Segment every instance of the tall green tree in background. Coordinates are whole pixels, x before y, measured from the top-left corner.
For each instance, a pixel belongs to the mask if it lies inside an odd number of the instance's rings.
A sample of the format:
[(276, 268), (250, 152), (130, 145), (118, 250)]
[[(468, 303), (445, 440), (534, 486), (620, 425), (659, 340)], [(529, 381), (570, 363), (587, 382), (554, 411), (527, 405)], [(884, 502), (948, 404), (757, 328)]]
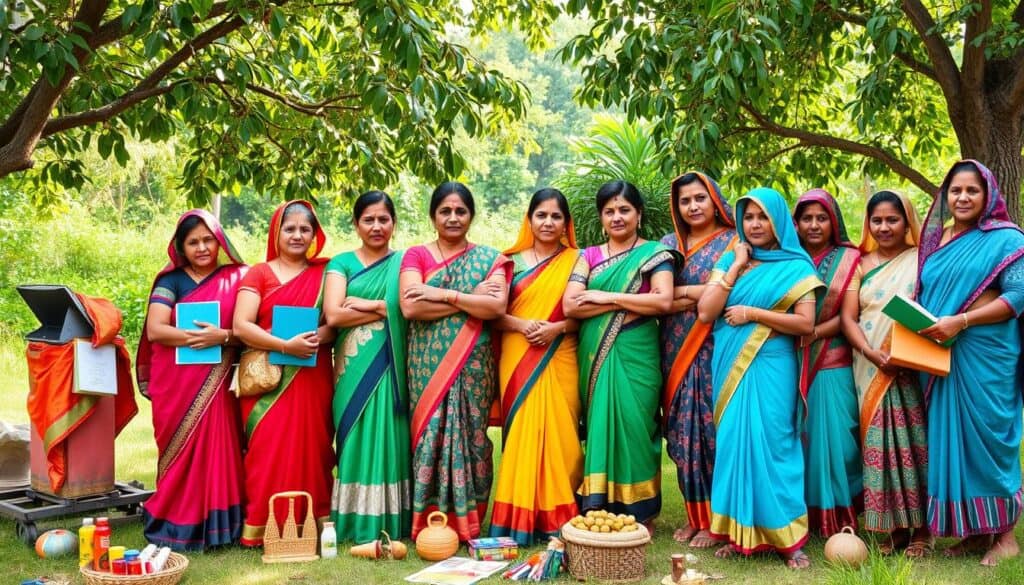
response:
[(588, 13), (595, 20), (592, 29), (564, 46), (563, 57), (583, 66), (584, 83), (578, 95), (586, 103), (625, 107), (631, 119), (654, 119), (656, 135), (673, 139), (677, 161), (709, 169), (738, 185), (763, 172), (767, 164), (813, 183), (831, 183), (857, 169), (873, 175), (895, 174), (932, 195), (938, 190), (934, 180), (957, 155), (979, 159), (994, 170), (1016, 220), (1021, 218), (1020, 191), (1024, 168), (1024, 2), (900, 0), (569, 0), (564, 7), (570, 14)]
[(30, 174), (40, 187), (55, 184), (79, 188), (90, 175), (79, 154), (95, 146), (102, 157), (114, 157), (122, 166), (129, 157), (126, 140), (166, 141), (174, 136), (185, 155), (181, 183), (195, 203), (205, 201), (212, 193), (239, 191), (242, 185), (290, 197), (355, 192), (359, 186), (389, 184), (405, 169), (431, 182), (459, 174), (465, 162), (452, 143), (456, 128), (476, 137), (524, 114), (528, 90), (475, 58), (465, 47), (447, 41), (446, 29), (462, 26), (477, 31), (517, 20), (533, 31), (545, 31), (558, 10), (531, 0), (496, 0), (470, 8), (457, 1), (284, 0), (19, 0), (0, 3), (0, 154), (0, 178), (38, 167)]

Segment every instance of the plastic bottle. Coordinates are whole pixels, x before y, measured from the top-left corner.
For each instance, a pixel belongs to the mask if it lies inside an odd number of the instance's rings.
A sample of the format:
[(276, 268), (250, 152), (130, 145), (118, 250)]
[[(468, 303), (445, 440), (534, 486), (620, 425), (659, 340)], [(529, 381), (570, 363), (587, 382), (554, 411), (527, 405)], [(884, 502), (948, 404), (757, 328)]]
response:
[(130, 549), (125, 551), (124, 556), (124, 560), (127, 566), (127, 571), (129, 575), (142, 575), (142, 562), (138, 559), (139, 555), (139, 551), (135, 549)]
[(94, 519), (90, 517), (87, 517), (82, 519), (82, 526), (79, 530), (79, 566), (92, 566), (93, 556), (93, 538), (95, 530)]
[(169, 547), (161, 547), (154, 557), (152, 562), (153, 574), (162, 571), (170, 555), (171, 551)]
[(104, 572), (110, 572), (109, 551), (110, 545), (111, 531), (107, 517), (100, 517), (96, 519), (95, 531), (93, 535), (93, 566), (94, 570)]
[(320, 538), (320, 554), (321, 558), (335, 558), (337, 555), (337, 537), (333, 522), (325, 522)]
[(153, 558), (157, 550), (157, 545), (150, 543), (139, 553), (139, 559), (142, 564), (143, 570), (143, 574), (150, 574), (153, 572), (152, 563)]

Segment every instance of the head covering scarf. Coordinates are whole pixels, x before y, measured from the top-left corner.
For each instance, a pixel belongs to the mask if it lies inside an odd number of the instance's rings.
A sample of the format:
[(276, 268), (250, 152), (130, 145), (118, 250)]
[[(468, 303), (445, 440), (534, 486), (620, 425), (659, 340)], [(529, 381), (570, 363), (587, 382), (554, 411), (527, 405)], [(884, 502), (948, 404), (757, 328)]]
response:
[[(901, 192), (893, 190), (885, 189), (874, 194), (887, 192), (899, 198), (903, 206), (905, 212), (908, 225), (904, 240), (905, 244), (909, 246), (917, 246), (920, 238), (920, 217), (910, 198)], [(864, 255), (878, 249), (878, 243), (871, 234), (870, 229), (870, 214), (865, 211), (862, 232), (862, 236), (859, 248)]]
[(840, 207), (834, 197), (826, 189), (816, 188), (806, 192), (798, 199), (794, 209), (793, 218), (794, 222), (799, 223), (799, 216), (802, 212), (804, 207), (812, 203), (818, 203), (825, 209), (830, 218), (831, 226), (830, 242), (834, 246), (840, 246), (853, 248), (857, 247), (849, 239)]
[[(532, 248), (535, 242), (535, 237), (533, 233), (530, 216), (528, 211), (523, 220), (519, 233), (515, 242), (510, 247), (503, 251), (503, 254), (508, 255), (520, 252)], [(576, 240), (574, 225), (572, 218), (568, 215), (565, 232), (560, 241), (563, 246), (570, 248), (578, 248)]]
[(670, 203), (671, 215), (675, 233), (681, 247), (690, 229), (689, 224), (684, 220), (679, 210), (678, 201), (679, 197), (678, 193), (681, 186), (683, 178), (695, 174), (711, 196), (716, 212), (716, 220), (725, 227), (735, 228), (736, 224), (733, 219), (733, 211), (723, 194), (719, 185), (712, 179), (703, 173), (695, 171), (689, 171), (677, 177), (671, 182)]
[[(280, 205), (273, 213), (270, 223), (266, 258), (268, 262), (280, 256), (279, 245), (279, 240), (283, 223), (285, 217), (284, 212), (291, 204), (299, 204), (305, 207), (316, 217), (315, 210), (310, 202), (303, 200), (291, 200)], [(325, 263), (330, 259), (317, 257), (323, 251), (326, 241), (326, 235), (318, 219), (314, 239), (306, 253), (306, 259), (312, 263)]]
[(948, 172), (926, 217), (922, 230), (919, 257), (923, 259), (927, 257), (939, 247), (944, 226), (952, 217), (947, 198), (949, 186), (955, 174), (953, 170), (959, 163), (966, 162), (974, 166), (981, 178), (985, 191), (985, 200), (982, 212), (978, 219), (976, 228), (986, 232), (997, 229), (1021, 229), (1010, 220), (1007, 208), (994, 175), (986, 166), (973, 159), (965, 159), (954, 164)]
[(743, 228), (742, 218), (749, 204), (753, 202), (763, 209), (768, 217), (778, 245), (775, 249), (765, 249), (753, 246), (752, 259), (764, 262), (787, 260), (801, 260), (806, 262), (811, 270), (816, 272), (810, 257), (802, 247), (785, 200), (776, 190), (764, 186), (750, 191), (737, 201), (735, 214), (738, 236), (741, 242), (750, 244)]
[[(189, 217), (198, 217), (212, 233), (219, 243), (219, 252), (217, 260), (217, 265), (230, 264), (243, 264), (244, 262), (235, 248), (228, 239), (219, 221), (208, 211), (201, 209), (193, 209), (182, 214), (176, 223), (175, 230)], [(157, 275), (157, 279), (177, 268), (185, 267), (189, 263), (183, 252), (178, 251), (173, 234), (167, 247), (169, 262)]]

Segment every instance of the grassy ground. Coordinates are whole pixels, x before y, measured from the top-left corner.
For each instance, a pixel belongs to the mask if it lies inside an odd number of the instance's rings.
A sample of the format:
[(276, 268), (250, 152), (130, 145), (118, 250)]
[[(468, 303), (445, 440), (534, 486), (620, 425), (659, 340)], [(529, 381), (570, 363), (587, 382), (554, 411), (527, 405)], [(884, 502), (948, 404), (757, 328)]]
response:
[[(757, 583), (803, 584), (908, 583), (947, 584), (985, 583), (989, 585), (1024, 583), (1024, 559), (1012, 559), (995, 568), (980, 567), (977, 557), (965, 560), (946, 559), (939, 555), (911, 563), (873, 557), (871, 566), (857, 572), (831, 567), (822, 557), (823, 543), (814, 539), (806, 549), (812, 560), (812, 568), (801, 573), (787, 569), (775, 556), (767, 555), (746, 559), (717, 560), (711, 552), (685, 550), (671, 540), (671, 533), (683, 520), (683, 506), (675, 481), (675, 468), (666, 457), (663, 467), (664, 503), (652, 546), (648, 550), (646, 583), (657, 584), (669, 568), (668, 556), (675, 552), (693, 552), (700, 558), (697, 567), (706, 572), (723, 574), (722, 584)], [(349, 558), (343, 543), (338, 559), (304, 564), (262, 565), (259, 552), (234, 548), (190, 556), (191, 565), (183, 582), (192, 585), (229, 583), (243, 585), (343, 583), (380, 584), (397, 582), (428, 564), (413, 557), (404, 561), (372, 562)], [(0, 519), (0, 565), (5, 573), (0, 582), (15, 582), (41, 576), (81, 583), (75, 562), (68, 559), (42, 560), (16, 538), (14, 522)], [(140, 399), (141, 413), (126, 429), (117, 441), (117, 477), (119, 481), (137, 479), (152, 487), (155, 472), (156, 450), (153, 440), (148, 403)], [(26, 370), (20, 342), (0, 343), (0, 396), (0, 420), (20, 422), (28, 420), (24, 405), (27, 392)], [(115, 543), (141, 547), (144, 543), (139, 524), (115, 527), (114, 538)], [(60, 527), (74, 529), (80, 522), (76, 517), (44, 522), (42, 529)], [(1024, 543), (1024, 530), (1018, 527), (1018, 537)], [(487, 583), (500, 583), (502, 579), (492, 578)], [(939, 542), (940, 547), (952, 541)], [(567, 576), (561, 582), (572, 582)]]

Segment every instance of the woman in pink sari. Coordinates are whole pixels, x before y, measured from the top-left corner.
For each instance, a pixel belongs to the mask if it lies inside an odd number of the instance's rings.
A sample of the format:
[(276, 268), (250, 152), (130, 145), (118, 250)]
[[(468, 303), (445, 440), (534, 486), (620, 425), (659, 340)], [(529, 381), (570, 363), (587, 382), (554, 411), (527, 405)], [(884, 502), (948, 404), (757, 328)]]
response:
[[(317, 330), (282, 339), (270, 334), (273, 309), (277, 305), (320, 308), (325, 269), (328, 259), (319, 257), (326, 239), (311, 205), (304, 201), (292, 201), (278, 207), (271, 219), (266, 262), (253, 267), (241, 282), (234, 319), (234, 328), (240, 339), (251, 348), (280, 352), (302, 358), (316, 355), (315, 365), (310, 367), (284, 366), (279, 385), (266, 394), (240, 398), (242, 419), (247, 440), (245, 459), (245, 482), (248, 499), (241, 541), (246, 546), (261, 546), (268, 517), (268, 500), (275, 493), (287, 491), (306, 491), (312, 496), (315, 517), (325, 519), (330, 513), (333, 468), (336, 462), (332, 446), (334, 430), (332, 416), (333, 378), (331, 353), (334, 331), (321, 322)], [(288, 500), (278, 499), (274, 514), (280, 523), (288, 517)], [(300, 524), (306, 513), (305, 502), (297, 500), (294, 516)]]
[[(174, 237), (168, 246), (169, 264), (157, 275), (150, 295), (146, 321), (146, 334), (140, 341), (136, 362), (139, 389), (152, 400), (153, 429), (159, 451), (156, 492), (144, 505), (144, 535), (148, 541), (177, 550), (199, 550), (236, 541), (241, 532), (244, 495), (242, 481), (241, 430), (236, 400), (227, 389), (238, 353), (230, 325), (238, 286), (247, 269), (213, 216), (202, 210), (191, 210), (179, 219)], [(179, 303), (220, 302), (218, 323), (197, 323), (199, 330), (183, 330), (174, 326)], [(178, 365), (175, 358), (178, 346), (199, 349), (223, 345), (219, 363)]]

